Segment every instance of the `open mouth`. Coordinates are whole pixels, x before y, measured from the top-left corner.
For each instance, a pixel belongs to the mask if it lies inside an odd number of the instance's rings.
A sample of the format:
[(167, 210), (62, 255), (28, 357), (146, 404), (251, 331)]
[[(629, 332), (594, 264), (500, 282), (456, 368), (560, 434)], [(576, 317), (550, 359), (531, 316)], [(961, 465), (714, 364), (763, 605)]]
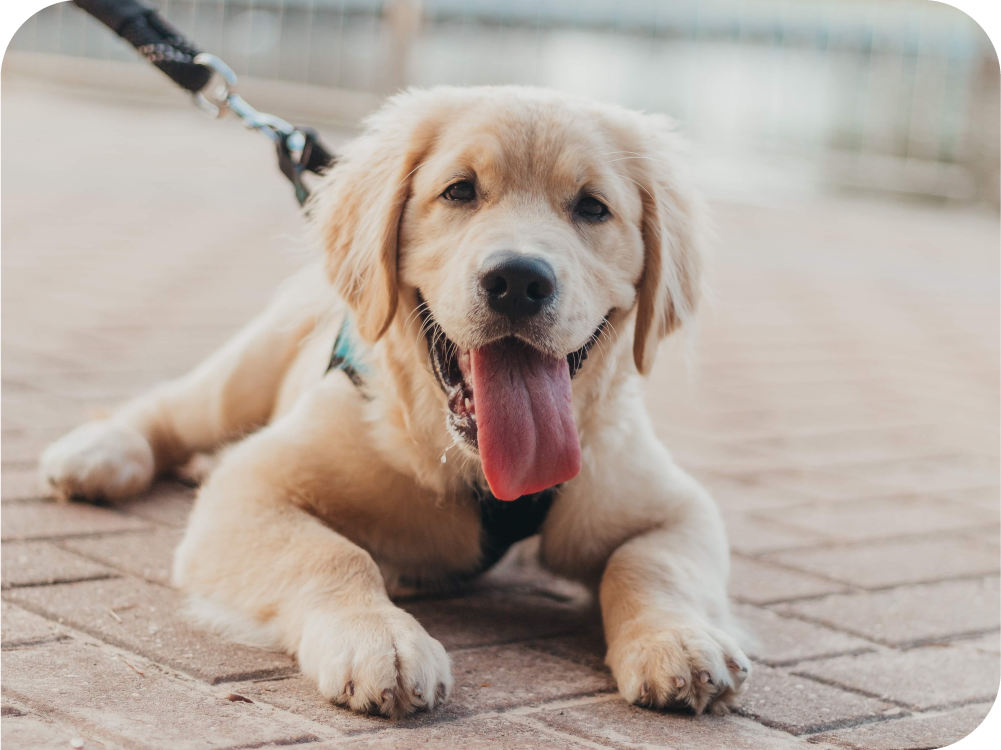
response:
[[(450, 428), (474, 448), (478, 445), (475, 392), (472, 382), (470, 350), (464, 350), (448, 338), (427, 309), (426, 305), (421, 305), (420, 314), (434, 372), (440, 386), (448, 399)], [(607, 322), (606, 317), (582, 347), (566, 356), (570, 379), (575, 376), (587, 358), (590, 350), (599, 339)], [(531, 348), (519, 341), (520, 346)]]
[(478, 451), (492, 492), (498, 499), (509, 500), (544, 489), (576, 476), (580, 467), (580, 449), (572, 411), (570, 380), (578, 372), (603, 331), (606, 321), (602, 322), (581, 348), (563, 357), (552, 357), (514, 337), (500, 339), (478, 349), (464, 350), (446, 336), (423, 303), (420, 312), (434, 374), (447, 398), (449, 410), (447, 424), (453, 434)]

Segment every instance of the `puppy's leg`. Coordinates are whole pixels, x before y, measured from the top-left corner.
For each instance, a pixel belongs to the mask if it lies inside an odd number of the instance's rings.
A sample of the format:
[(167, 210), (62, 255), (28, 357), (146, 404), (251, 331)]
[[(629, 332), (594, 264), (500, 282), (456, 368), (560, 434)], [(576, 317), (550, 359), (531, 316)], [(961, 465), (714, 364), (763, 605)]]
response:
[(656, 709), (672, 704), (686, 704), (699, 714), (708, 707), (722, 713), (750, 672), (750, 663), (737, 643), (738, 630), (730, 617), (726, 589), (730, 557), (722, 522), (710, 496), (692, 479), (674, 465), (668, 452), (657, 442), (647, 424), (642, 424), (634, 435), (620, 443), (595, 447), (602, 466), (576, 478), (554, 507), (544, 529), (542, 559), (559, 573), (600, 581), (599, 593), (608, 651), (606, 658), (625, 700)]
[[(185, 538), (175, 554), (174, 582), (192, 596), (201, 619), (242, 640), (279, 648), (297, 656), (302, 671), (315, 681), (325, 698), (360, 712), (372, 711), (395, 717), (444, 702), (452, 685), (449, 658), (440, 643), (429, 636), (416, 619), (391, 603), (378, 568), (370, 554), (317, 519), (321, 509), (336, 505), (338, 492), (347, 493), (358, 484), (357, 467), (365, 465), (364, 447), (354, 451), (329, 430), (312, 431), (300, 423), (290, 426), (286, 417), (233, 448), (200, 491)], [(378, 493), (385, 493), (384, 478), (394, 472), (378, 470), (366, 482)], [(344, 523), (358, 510), (343, 510)], [(330, 424), (335, 425), (337, 414), (329, 414)], [(358, 443), (356, 434), (343, 438)]]
[(49, 446), (40, 457), (41, 477), (63, 497), (120, 498), (147, 489), (156, 473), (180, 465), (197, 452), (209, 451), (266, 423), (272, 412), (283, 376), (315, 323), (318, 304), (323, 297), (321, 270), (309, 269), (288, 283), (267, 310), (194, 370), (177, 380), (166, 383), (120, 408), (110, 419), (86, 423)]

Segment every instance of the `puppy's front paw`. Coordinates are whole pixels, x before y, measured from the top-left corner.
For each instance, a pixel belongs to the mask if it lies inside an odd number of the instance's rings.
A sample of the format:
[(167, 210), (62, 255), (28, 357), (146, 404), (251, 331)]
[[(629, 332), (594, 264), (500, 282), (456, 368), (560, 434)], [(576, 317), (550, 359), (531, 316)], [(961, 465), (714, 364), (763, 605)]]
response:
[(155, 465), (152, 450), (147, 440), (136, 431), (110, 421), (94, 421), (81, 425), (46, 448), (40, 459), (40, 471), (42, 478), (64, 499), (71, 497), (118, 499), (139, 493), (149, 487), (153, 480)]
[(452, 687), (450, 659), (441, 644), (430, 636), (411, 615), (392, 605), (378, 607), (360, 607), (331, 612), (314, 613), (307, 621), (298, 653), (299, 662), (304, 673), (316, 681), (322, 695), (333, 702), (359, 712), (376, 713), (396, 718), (444, 703)]
[(708, 708), (712, 713), (726, 713), (728, 704), (737, 694), (750, 671), (750, 662), (733, 640), (720, 630), (693, 620), (677, 619), (671, 624), (657, 624), (647, 621), (635, 621), (625, 626), (609, 646), (607, 661), (617, 681), (620, 693), (628, 702), (641, 706), (658, 709), (674, 705), (686, 705), (699, 714)]

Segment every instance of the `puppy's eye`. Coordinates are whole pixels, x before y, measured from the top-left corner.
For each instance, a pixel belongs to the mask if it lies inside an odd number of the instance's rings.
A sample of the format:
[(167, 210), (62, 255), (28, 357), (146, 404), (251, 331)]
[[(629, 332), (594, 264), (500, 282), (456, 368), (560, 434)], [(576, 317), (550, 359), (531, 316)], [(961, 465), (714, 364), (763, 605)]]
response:
[(584, 196), (579, 200), (574, 208), (575, 215), (590, 221), (603, 221), (611, 216), (608, 209), (602, 202), (592, 196)]
[(451, 184), (443, 193), (441, 196), (448, 200), (464, 202), (473, 201), (476, 197), (476, 191), (474, 185), (469, 181), (462, 181)]

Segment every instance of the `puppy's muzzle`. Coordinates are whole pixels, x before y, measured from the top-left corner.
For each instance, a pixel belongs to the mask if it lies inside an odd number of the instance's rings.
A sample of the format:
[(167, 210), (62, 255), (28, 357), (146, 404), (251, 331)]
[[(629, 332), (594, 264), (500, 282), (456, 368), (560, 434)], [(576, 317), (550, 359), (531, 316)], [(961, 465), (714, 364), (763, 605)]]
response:
[(554, 303), (557, 293), (557, 282), (554, 270), (548, 262), (537, 256), (526, 255), (510, 251), (499, 251), (488, 256), (479, 275), (479, 284), (489, 306), (495, 312), (516, 323), (535, 316)]

